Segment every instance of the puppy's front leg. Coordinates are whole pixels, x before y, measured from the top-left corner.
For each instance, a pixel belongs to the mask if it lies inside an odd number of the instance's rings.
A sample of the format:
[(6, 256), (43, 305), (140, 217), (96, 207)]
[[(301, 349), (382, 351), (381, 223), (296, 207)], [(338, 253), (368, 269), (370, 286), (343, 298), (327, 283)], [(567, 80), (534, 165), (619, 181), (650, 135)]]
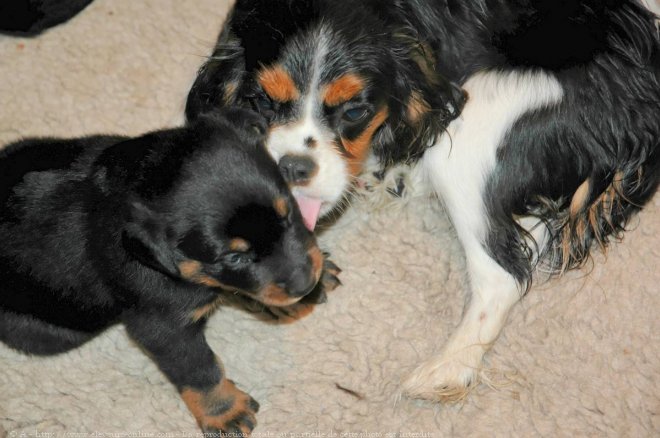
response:
[(158, 314), (135, 313), (125, 318), (125, 323), (130, 334), (149, 354), (179, 391), (184, 401), (204, 432), (249, 434), (256, 425), (255, 415), (259, 408), (258, 403), (247, 394), (237, 388), (234, 383), (225, 376), (222, 364), (207, 344), (203, 334), (204, 321), (192, 322), (188, 325), (173, 316)]

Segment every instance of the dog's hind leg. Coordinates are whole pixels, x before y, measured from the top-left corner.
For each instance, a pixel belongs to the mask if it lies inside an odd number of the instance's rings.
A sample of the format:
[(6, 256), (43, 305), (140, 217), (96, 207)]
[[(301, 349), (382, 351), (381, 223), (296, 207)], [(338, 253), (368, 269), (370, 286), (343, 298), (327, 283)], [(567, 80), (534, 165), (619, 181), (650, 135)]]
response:
[[(514, 273), (515, 261), (502, 265), (493, 258), (489, 245), (494, 232), (509, 232), (507, 228), (497, 228), (484, 199), (489, 179), (498, 166), (497, 150), (510, 127), (523, 113), (558, 102), (562, 97), (561, 87), (553, 78), (541, 73), (513, 73), (485, 73), (474, 76), (464, 86), (470, 97), (461, 116), (450, 125), (447, 133), (425, 155), (422, 162), (431, 184), (443, 200), (465, 251), (471, 291), (461, 323), (439, 354), (419, 366), (403, 383), (403, 391), (407, 396), (442, 401), (461, 399), (478, 379), (483, 357), (500, 333), (510, 309), (520, 299), (523, 288)], [(528, 256), (519, 249), (511, 252), (511, 257), (519, 261)], [(541, 232), (535, 239), (544, 240)], [(530, 264), (530, 260), (525, 258), (524, 263)]]
[(0, 310), (0, 340), (12, 348), (29, 354), (40, 355), (51, 355), (65, 352), (75, 348), (90, 340), (96, 334), (82, 332), (52, 325), (27, 315), (21, 315)]

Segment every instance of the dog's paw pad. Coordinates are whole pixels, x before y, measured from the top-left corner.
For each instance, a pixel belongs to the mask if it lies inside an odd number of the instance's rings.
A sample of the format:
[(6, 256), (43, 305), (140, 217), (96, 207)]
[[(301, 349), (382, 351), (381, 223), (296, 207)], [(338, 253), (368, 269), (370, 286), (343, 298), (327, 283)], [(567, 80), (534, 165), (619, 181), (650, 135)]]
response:
[(248, 394), (238, 389), (231, 380), (225, 379), (218, 385), (208, 392), (203, 392), (187, 389), (182, 392), (182, 397), (197, 420), (204, 433), (233, 433), (237, 436), (248, 437), (256, 425), (256, 414), (259, 409), (259, 404)]
[(468, 366), (456, 360), (448, 361), (430, 361), (423, 364), (410, 374), (402, 383), (403, 394), (411, 398), (428, 400), (443, 403), (453, 403), (462, 401), (479, 382), (479, 375), (478, 368)]

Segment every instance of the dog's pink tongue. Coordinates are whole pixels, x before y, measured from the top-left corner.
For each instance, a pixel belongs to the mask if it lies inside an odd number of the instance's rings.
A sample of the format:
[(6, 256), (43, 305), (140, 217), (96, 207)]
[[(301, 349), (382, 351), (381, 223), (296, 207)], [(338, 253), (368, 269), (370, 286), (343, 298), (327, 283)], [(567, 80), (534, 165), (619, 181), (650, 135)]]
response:
[(302, 215), (306, 226), (310, 231), (313, 231), (317, 222), (321, 206), (322, 201), (317, 198), (313, 198), (298, 194), (293, 194), (297, 202)]

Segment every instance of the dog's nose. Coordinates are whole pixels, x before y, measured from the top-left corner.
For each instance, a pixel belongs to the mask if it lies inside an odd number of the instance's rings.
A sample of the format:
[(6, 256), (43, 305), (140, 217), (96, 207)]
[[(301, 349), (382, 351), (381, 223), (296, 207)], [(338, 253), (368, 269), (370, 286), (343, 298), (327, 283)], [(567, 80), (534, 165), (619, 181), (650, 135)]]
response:
[(290, 277), (274, 284), (286, 292), (288, 296), (295, 298), (303, 297), (307, 295), (315, 288), (320, 276), (318, 272), (309, 272), (310, 268), (314, 271), (314, 267), (300, 266), (293, 269)]
[(313, 177), (317, 170), (317, 165), (311, 158), (299, 155), (285, 155), (280, 160), (278, 165), (281, 172), (287, 182), (300, 185), (308, 182)]
[(315, 287), (317, 283), (316, 281), (312, 282), (307, 282), (306, 284), (298, 286), (297, 288), (292, 288), (288, 290), (289, 296), (296, 298), (303, 297), (309, 294)]

